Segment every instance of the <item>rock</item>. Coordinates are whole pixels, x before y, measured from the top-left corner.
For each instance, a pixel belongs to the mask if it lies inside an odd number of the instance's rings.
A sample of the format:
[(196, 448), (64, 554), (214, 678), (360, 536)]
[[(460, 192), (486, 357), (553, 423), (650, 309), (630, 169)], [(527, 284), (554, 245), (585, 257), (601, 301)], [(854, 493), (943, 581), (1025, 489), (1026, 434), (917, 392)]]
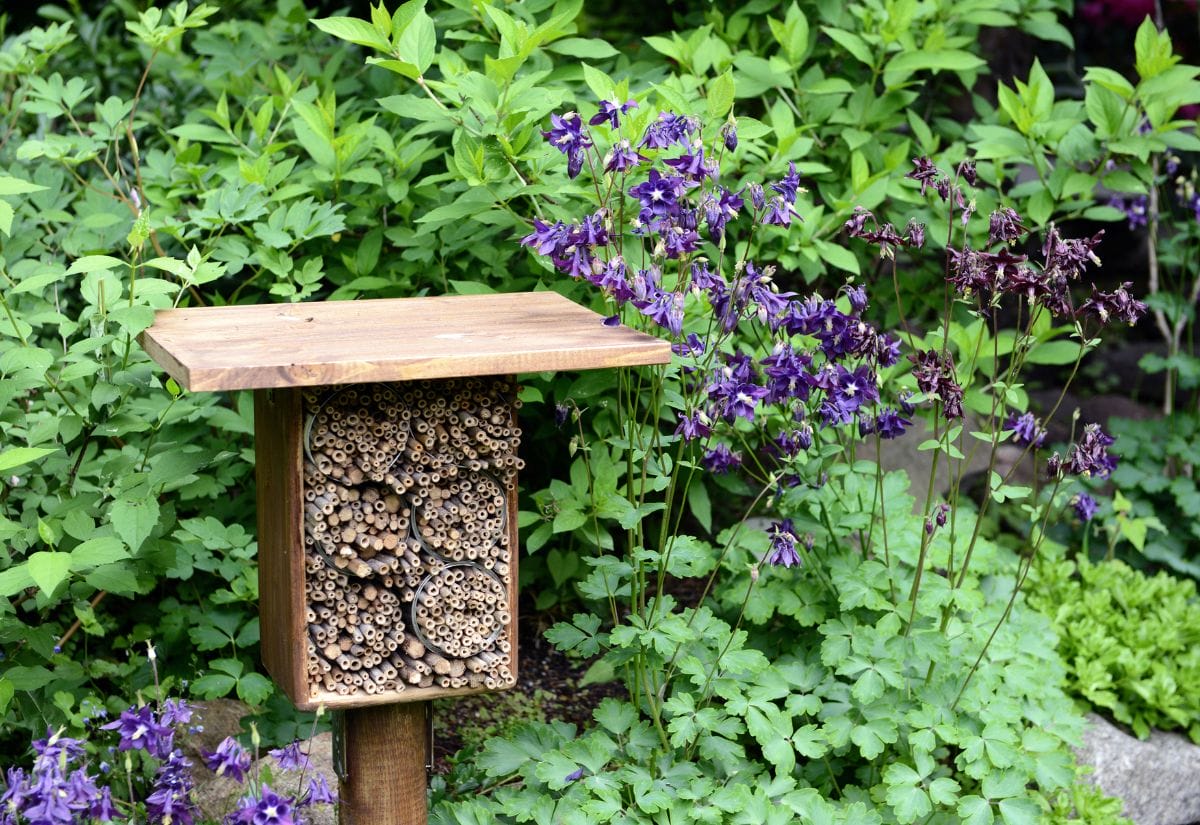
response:
[[(906, 471), (911, 484), (910, 493), (914, 498), (914, 512), (921, 512), (932, 467), (934, 451), (917, 449), (924, 441), (933, 438), (933, 431), (928, 427), (925, 417), (919, 413), (914, 418), (914, 425), (900, 438), (881, 441), (881, 464), (885, 473), (900, 470)], [(967, 456), (967, 465), (963, 470), (964, 477), (987, 470), (989, 461), (987, 445), (968, 436), (963, 440), (963, 449)], [(951, 463), (944, 454), (939, 458), (935, 486), (935, 494), (944, 496), (951, 486)], [(858, 446), (858, 457), (874, 461), (874, 438), (867, 438)], [(979, 420), (969, 413), (961, 423), (968, 429), (979, 430)], [(955, 461), (952, 469), (956, 473), (960, 472), (959, 462)], [(944, 419), (938, 426), (945, 427)]]
[(186, 737), (182, 745), (186, 755), (195, 762), (199, 762), (201, 749), (211, 752), (215, 750), (226, 737), (239, 735), (242, 731), (241, 720), (251, 713), (250, 708), (242, 702), (232, 699), (216, 699), (203, 702), (190, 703), (193, 710), (192, 724), (201, 729)]
[[(264, 766), (269, 767), (272, 777), (270, 785), (278, 793), (295, 796), (302, 787), (307, 787), (309, 779), (316, 774), (324, 776), (331, 789), (337, 791), (337, 780), (333, 765), (331, 732), (324, 732), (301, 744), (301, 748), (309, 754), (311, 767), (302, 774), (298, 771), (281, 771), (273, 759), (265, 755), (252, 766), (251, 776), (260, 775)], [(217, 777), (201, 765), (197, 757), (196, 786), (196, 799), (204, 817), (221, 822), (235, 807), (238, 799), (246, 793), (246, 786), (225, 777)], [(335, 825), (337, 818), (336, 806), (322, 804), (304, 809), (303, 822), (307, 825)]]
[(1080, 763), (1094, 768), (1088, 779), (1108, 794), (1125, 800), (1125, 814), (1138, 825), (1186, 825), (1200, 821), (1200, 748), (1182, 734), (1154, 731), (1148, 741), (1138, 740), (1098, 715), (1088, 714), (1088, 723), (1077, 755)]

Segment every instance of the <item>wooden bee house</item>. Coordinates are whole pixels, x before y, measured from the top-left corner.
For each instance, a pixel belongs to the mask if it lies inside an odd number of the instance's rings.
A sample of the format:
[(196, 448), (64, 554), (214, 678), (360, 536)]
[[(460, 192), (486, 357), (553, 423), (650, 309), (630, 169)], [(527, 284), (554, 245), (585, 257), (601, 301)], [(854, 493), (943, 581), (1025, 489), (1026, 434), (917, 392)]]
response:
[[(143, 348), (187, 391), (254, 389), (262, 651), (265, 667), (298, 708), (366, 708), (512, 687), (517, 675), (517, 562), (516, 498), (519, 438), (516, 373), (616, 367), (668, 362), (668, 343), (626, 328), (604, 326), (601, 317), (552, 292), (163, 310), (142, 337)], [(389, 787), (407, 782), (414, 797), (418, 783), (393, 760), (391, 779), (377, 770), (374, 784), (367, 783), (378, 750), (419, 735), (412, 713), (389, 717), (382, 709), (373, 716), (363, 710), (345, 720), (347, 760), (350, 783), (343, 774), (343, 822), (422, 822), (414, 803), (397, 803)]]

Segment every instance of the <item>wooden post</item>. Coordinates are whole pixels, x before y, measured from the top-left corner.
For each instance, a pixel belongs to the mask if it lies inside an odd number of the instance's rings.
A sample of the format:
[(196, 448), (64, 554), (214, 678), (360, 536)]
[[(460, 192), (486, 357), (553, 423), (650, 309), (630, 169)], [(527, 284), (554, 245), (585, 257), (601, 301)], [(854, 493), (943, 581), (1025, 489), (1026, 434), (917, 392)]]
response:
[(339, 793), (339, 825), (427, 825), (427, 780), (426, 759), (428, 702), (409, 702), (350, 709), (339, 713), (340, 736)]

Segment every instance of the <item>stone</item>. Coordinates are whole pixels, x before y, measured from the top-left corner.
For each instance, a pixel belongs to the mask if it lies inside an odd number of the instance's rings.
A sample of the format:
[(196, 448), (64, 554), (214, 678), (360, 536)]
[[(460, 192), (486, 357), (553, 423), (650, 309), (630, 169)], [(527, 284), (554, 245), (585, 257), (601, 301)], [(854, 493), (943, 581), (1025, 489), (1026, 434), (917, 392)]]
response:
[[(273, 759), (265, 754), (251, 766), (250, 776), (261, 775), (264, 766), (269, 766), (272, 778), (270, 785), (277, 793), (294, 796), (308, 785), (308, 780), (316, 774), (323, 775), (332, 790), (337, 791), (337, 778), (333, 767), (332, 734), (325, 732), (303, 742), (300, 748), (308, 753), (311, 767), (302, 773), (298, 771), (281, 771)], [(246, 791), (246, 786), (226, 777), (217, 777), (203, 765), (197, 755), (193, 759), (197, 766), (194, 776), (196, 783), (195, 797), (204, 818), (223, 822)], [(317, 805), (304, 809), (304, 822), (308, 825), (337, 825), (337, 807), (330, 805)], [(220, 739), (210, 745), (203, 746), (209, 749), (215, 748)]]
[(1077, 756), (1081, 764), (1090, 766), (1093, 770), (1088, 779), (1110, 796), (1121, 798), (1125, 805), (1124, 814), (1138, 825), (1187, 825), (1200, 821), (1200, 748), (1183, 734), (1154, 731), (1146, 742), (1135, 738), (1095, 713), (1091, 712)]
[[(913, 512), (921, 512), (933, 467), (934, 451), (917, 449), (924, 442), (933, 438), (934, 434), (922, 410), (912, 417), (915, 424), (900, 438), (881, 440), (880, 463), (885, 473), (901, 469), (907, 472), (911, 485), (909, 492), (914, 498)], [(963, 441), (963, 448), (966, 455), (966, 467), (961, 467), (958, 461), (950, 462), (944, 454), (940, 456), (934, 483), (934, 495), (945, 495), (951, 487), (952, 472), (966, 477), (986, 471), (989, 461), (987, 445), (968, 436)], [(874, 438), (867, 438), (858, 445), (858, 457), (874, 461)], [(969, 413), (964, 420), (954, 422), (954, 426), (961, 424), (969, 430), (980, 430), (980, 421)], [(947, 425), (943, 418), (938, 425), (943, 428)]]

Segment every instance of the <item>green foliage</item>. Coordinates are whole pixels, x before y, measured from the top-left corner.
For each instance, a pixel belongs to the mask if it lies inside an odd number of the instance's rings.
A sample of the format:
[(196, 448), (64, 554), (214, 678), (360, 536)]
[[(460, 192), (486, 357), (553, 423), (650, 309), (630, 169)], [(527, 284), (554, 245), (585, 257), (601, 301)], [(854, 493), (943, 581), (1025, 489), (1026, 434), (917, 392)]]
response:
[[(1063, 675), (1049, 622), (1018, 603), (966, 691), (963, 681), (1006, 605), (1013, 558), (984, 541), (976, 547), (976, 569), (961, 589), (931, 585), (923, 595), (913, 631), (904, 633), (908, 605), (892, 603), (888, 590), (909, 587), (924, 531), (901, 473), (884, 479), (892, 569), (822, 529), (804, 569), (762, 568), (757, 578), (744, 576), (747, 565), (757, 567), (766, 540), (760, 531), (742, 531), (722, 563), (726, 572), (714, 588), (720, 610), (682, 608), (667, 595), (646, 621), (599, 632), (599, 620), (582, 615), (553, 629), (549, 637), (562, 648), (590, 656), (599, 651), (620, 670), (637, 651), (662, 663), (662, 732), (630, 703), (608, 699), (595, 711), (596, 726), (582, 733), (561, 724), (537, 724), (488, 743), (478, 762), (495, 792), (454, 802), (454, 793), (433, 811), (432, 822), (515, 822), (527, 812), (554, 811), (555, 822), (677, 822), (788, 822), (797, 817), (836, 822), (917, 822), (934, 815), (950, 821), (1032, 823), (1051, 811), (1050, 799), (1074, 787), (1074, 767), (1065, 743), (1075, 741), (1083, 723), (1058, 685)], [(831, 490), (816, 503), (809, 494), (786, 496), (782, 509), (798, 518), (823, 510), (836, 525), (856, 517)], [(934, 567), (947, 565), (952, 548), (961, 556), (973, 527), (968, 513), (960, 510), (958, 532), (940, 534), (929, 560)], [(851, 501), (874, 490), (875, 475), (849, 473), (841, 496)], [(610, 590), (626, 589), (633, 570), (605, 567)], [(745, 599), (747, 628), (739, 629), (723, 619)], [(940, 631), (943, 605), (955, 604), (949, 637)]]
[(1123, 802), (1118, 798), (1106, 796), (1102, 789), (1088, 781), (1080, 769), (1078, 779), (1071, 788), (1061, 791), (1054, 799), (1052, 809), (1043, 821), (1055, 825), (1069, 825), (1069, 823), (1082, 823), (1086, 825), (1132, 825), (1132, 821), (1122, 816)]
[[(1111, 506), (1114, 517), (1111, 525), (1116, 531), (1110, 537), (1110, 545), (1117, 545), (1117, 539), (1129, 540), (1136, 552), (1126, 556), (1126, 560), (1136, 565), (1144, 564), (1143, 558), (1195, 579), (1200, 577), (1200, 487), (1185, 469), (1200, 460), (1200, 420), (1193, 414), (1178, 412), (1168, 419), (1166, 433), (1161, 427), (1148, 427), (1144, 421), (1115, 418), (1111, 423), (1112, 433), (1118, 440), (1114, 448), (1121, 458), (1111, 480), (1118, 490)], [(1155, 530), (1138, 529), (1131, 524), (1138, 519), (1153, 519)]]
[(1028, 597), (1031, 605), (1053, 619), (1059, 638), (1059, 650), (1068, 668), (1068, 690), (1132, 728), (1139, 737), (1147, 738), (1152, 728), (1184, 730), (1195, 741), (1200, 743), (1200, 604), (1193, 581), (1176, 579), (1163, 572), (1150, 577), (1116, 560), (1093, 563), (1082, 557), (1075, 562), (1046, 563), (1037, 570), (1035, 583)]

